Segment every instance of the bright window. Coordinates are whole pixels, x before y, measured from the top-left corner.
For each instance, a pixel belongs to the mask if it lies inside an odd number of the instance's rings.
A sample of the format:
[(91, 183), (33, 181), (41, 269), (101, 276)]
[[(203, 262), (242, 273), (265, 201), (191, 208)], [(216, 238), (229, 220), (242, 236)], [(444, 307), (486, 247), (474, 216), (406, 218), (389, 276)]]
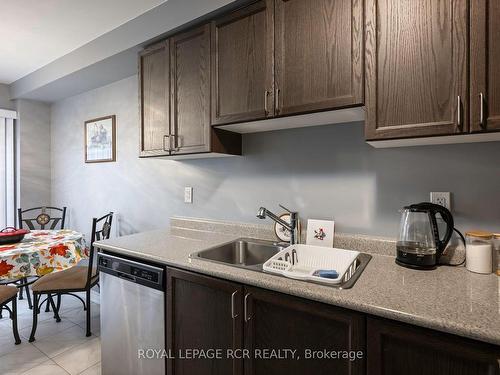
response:
[(15, 124), (16, 113), (12, 111), (0, 110), (0, 230), (8, 226), (15, 226), (16, 191), (15, 176)]

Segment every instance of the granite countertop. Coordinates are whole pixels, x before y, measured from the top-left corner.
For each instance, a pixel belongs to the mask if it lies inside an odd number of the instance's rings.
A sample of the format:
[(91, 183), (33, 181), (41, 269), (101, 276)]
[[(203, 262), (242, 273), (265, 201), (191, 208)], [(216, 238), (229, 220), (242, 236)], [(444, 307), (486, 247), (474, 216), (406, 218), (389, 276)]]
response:
[(116, 253), (123, 254), (254, 286), (260, 287), (375, 315), (500, 345), (500, 277), (493, 275), (482, 275), (471, 273), (463, 267), (449, 267), (443, 266), (433, 271), (419, 271), (404, 268), (396, 265), (392, 256), (372, 254), (372, 259), (352, 289), (343, 290), (234, 267), (226, 265), (189, 258), (189, 254), (231, 241), (242, 236), (225, 234), (214, 232), (172, 227), (164, 230), (158, 230), (125, 236), (95, 243), (96, 247)]

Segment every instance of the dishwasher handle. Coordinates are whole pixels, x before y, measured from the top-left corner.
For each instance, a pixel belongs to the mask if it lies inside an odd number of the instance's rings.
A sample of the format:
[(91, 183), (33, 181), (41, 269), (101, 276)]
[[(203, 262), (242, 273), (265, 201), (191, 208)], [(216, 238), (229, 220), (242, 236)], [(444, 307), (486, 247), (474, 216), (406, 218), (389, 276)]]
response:
[(125, 273), (121, 272), (116, 272), (116, 276), (120, 278), (134, 282), (136, 282), (136, 278), (135, 277)]

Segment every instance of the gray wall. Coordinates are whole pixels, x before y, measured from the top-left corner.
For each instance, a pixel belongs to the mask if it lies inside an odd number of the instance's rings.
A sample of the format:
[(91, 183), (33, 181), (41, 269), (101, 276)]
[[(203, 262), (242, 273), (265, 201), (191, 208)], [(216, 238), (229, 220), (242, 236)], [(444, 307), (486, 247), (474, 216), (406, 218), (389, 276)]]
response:
[(19, 203), (21, 208), (29, 208), (44, 205), (49, 205), (51, 197), (51, 168), (50, 164), (51, 154), (50, 144), (51, 140), (50, 135), (50, 106), (44, 103), (22, 99), (16, 101), (16, 107), (18, 114), (18, 118), (16, 125), (18, 128), (18, 135), (19, 179), (20, 189)]
[(15, 104), (14, 102), (10, 100), (9, 86), (5, 84), (0, 83), (0, 109), (7, 109), (14, 110), (15, 108)]
[[(167, 226), (169, 216), (178, 215), (257, 222), (255, 215), (260, 204), (274, 210), (279, 202), (298, 210), (303, 218), (335, 218), (338, 231), (395, 236), (399, 221), (398, 209), (406, 204), (427, 200), (430, 191), (449, 191), (453, 193), (454, 213), (460, 229), (480, 228), (500, 230), (500, 148), (498, 143), (456, 145), (377, 150), (364, 143), (362, 123), (337, 125), (244, 135), (244, 157), (182, 161), (138, 158), (138, 112), (136, 76), (53, 104), (51, 114), (52, 158), (52, 203), (70, 206), (70, 226), (88, 233), (91, 217), (113, 210), (119, 213), (119, 234)], [(117, 115), (117, 163), (87, 164), (83, 163), (83, 124), (85, 120), (109, 114)], [(194, 204), (183, 203), (183, 186), (194, 186)]]

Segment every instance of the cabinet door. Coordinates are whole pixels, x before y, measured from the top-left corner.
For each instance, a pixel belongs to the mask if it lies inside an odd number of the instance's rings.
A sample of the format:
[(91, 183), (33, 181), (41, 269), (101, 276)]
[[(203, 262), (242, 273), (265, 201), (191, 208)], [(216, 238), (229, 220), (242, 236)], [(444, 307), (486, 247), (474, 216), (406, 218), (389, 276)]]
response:
[(500, 2), (495, 0), (476, 0), (471, 2), (471, 47), (470, 51), (471, 81), (470, 99), (471, 105), (471, 131), (476, 132), (488, 130), (500, 130), (500, 21)]
[(171, 74), (172, 84), (171, 95), (173, 146), (173, 154), (206, 152), (210, 151), (210, 28), (208, 24), (170, 38), (171, 48)]
[[(245, 324), (244, 334), (245, 340), (245, 348), (251, 353), (250, 358), (246, 359), (244, 365), (246, 375), (275, 375), (346, 374), (352, 375), (364, 373), (365, 339), (365, 319), (362, 314), (281, 294), (254, 288), (245, 288), (244, 314)], [(326, 351), (361, 351), (363, 358), (351, 361), (347, 359), (316, 359), (308, 358), (308, 350), (317, 351), (318, 355)], [(285, 355), (284, 349), (296, 350), (293, 360), (288, 354), (287, 359), (262, 359), (266, 349)]]
[(151, 47), (146, 49), (139, 54), (139, 86), (140, 108), (141, 123), (140, 136), (140, 156), (168, 155), (168, 137), (170, 133), (170, 110), (169, 45), (168, 41), (157, 44)]
[(473, 375), (484, 374), (492, 375), (500, 373), (499, 368), (500, 348), (446, 334), (391, 321), (375, 318), (367, 318), (367, 325), (368, 375), (414, 375)]
[(468, 131), (468, 86), (467, 75), (468, 25), (468, 8), (466, 0), (417, 0), (411, 1), (389, 0), (366, 0), (365, 48), (366, 80), (366, 138), (370, 140), (454, 134)]
[(232, 13), (212, 23), (212, 120), (212, 124), (218, 124), (261, 119), (273, 114), (273, 44), (274, 40), (273, 5), (273, 0), (262, 0), (243, 9)]
[[(169, 375), (181, 374), (198, 375), (207, 375), (242, 374), (242, 360), (226, 358), (227, 350), (242, 349), (242, 286), (230, 282), (179, 270), (167, 268), (167, 348), (177, 358), (167, 360), (167, 367)], [(183, 359), (192, 349), (197, 350), (222, 349), (222, 359)]]
[(363, 55), (362, 51), (363, 41), (363, 0), (275, 0), (275, 30), (276, 104), (277, 115), (316, 111), (363, 104)]

